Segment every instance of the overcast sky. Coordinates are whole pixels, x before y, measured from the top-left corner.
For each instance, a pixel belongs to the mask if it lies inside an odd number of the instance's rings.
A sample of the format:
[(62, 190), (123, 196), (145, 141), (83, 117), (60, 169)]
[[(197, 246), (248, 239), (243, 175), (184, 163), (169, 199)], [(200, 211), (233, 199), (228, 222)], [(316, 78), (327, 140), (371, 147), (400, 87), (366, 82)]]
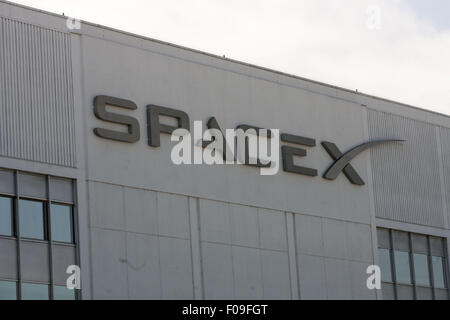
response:
[(129, 0), (123, 1), (101, 0), (17, 0), (15, 2), (80, 19), (112, 27), (169, 42), (197, 49), (300, 76), (410, 104), (450, 115), (450, 0), (239, 0)]

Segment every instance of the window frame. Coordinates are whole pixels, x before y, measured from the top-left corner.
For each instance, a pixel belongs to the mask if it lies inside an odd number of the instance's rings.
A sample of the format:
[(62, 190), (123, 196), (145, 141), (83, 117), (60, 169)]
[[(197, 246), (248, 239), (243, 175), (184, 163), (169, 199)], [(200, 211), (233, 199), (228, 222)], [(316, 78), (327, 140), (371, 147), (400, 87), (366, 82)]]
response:
[[(48, 212), (47, 205), (47, 201), (42, 199), (27, 197), (18, 197), (17, 211), (18, 219), (18, 223), (17, 227), (19, 231), (20, 238), (24, 240), (36, 241), (47, 242), (49, 241), (48, 229), (48, 225), (47, 212)], [(22, 235), (20, 228), (20, 201), (24, 200), (23, 201), (37, 202), (42, 203), (43, 226), (43, 239), (33, 238), (27, 237)]]
[(69, 203), (60, 201), (51, 201), (50, 199), (48, 207), (48, 217), (50, 228), (51, 226), (52, 213), (51, 208), (53, 204), (56, 205), (68, 207), (70, 208), (70, 242), (54, 240), (51, 233), (51, 229), (49, 232), (49, 239), (51, 239), (51, 243), (70, 245), (76, 245), (75, 230), (75, 208), (74, 204)]
[[(53, 279), (54, 259), (52, 252), (54, 246), (69, 246), (75, 248), (75, 264), (79, 266), (80, 260), (78, 221), (77, 188), (77, 182), (76, 178), (66, 177), (0, 167), (0, 170), (12, 172), (14, 185), (11, 191), (0, 193), (0, 197), (10, 198), (12, 202), (11, 222), (12, 232), (12, 236), (0, 235), (1, 239), (11, 239), (16, 241), (16, 253), (17, 275), (13, 278), (0, 278), (0, 281), (12, 282), (16, 283), (16, 300), (22, 300), (22, 284), (29, 283), (46, 285), (48, 288), (48, 294), (49, 300), (54, 300), (53, 291), (53, 287), (64, 285)], [(49, 261), (49, 279), (44, 281), (26, 280), (22, 278), (20, 267), (20, 260), (21, 254), (20, 247), (22, 242), (46, 243), (48, 245)], [(41, 203), (43, 212), (43, 225), (44, 239), (40, 239), (24, 237), (20, 233), (20, 215), (19, 204), (20, 200), (32, 201)], [(51, 237), (51, 204), (68, 206), (70, 209), (70, 236), (71, 242), (54, 241)], [(20, 192), (21, 180), (20, 178), (21, 174), (26, 174), (39, 175), (45, 178), (46, 184), (41, 188), (45, 188), (45, 196), (36, 196), (22, 195)], [(52, 180), (62, 179), (69, 180), (71, 184), (71, 191), (70, 200), (61, 200), (53, 199), (51, 194)], [(74, 289), (75, 300), (81, 300), (81, 289)]]
[[(413, 290), (413, 299), (418, 300), (418, 288), (424, 288), (431, 289), (432, 295), (432, 299), (435, 300), (437, 295), (436, 292), (439, 290), (443, 290), (447, 291), (447, 299), (450, 299), (450, 290), (449, 279), (450, 273), (448, 269), (448, 254), (447, 239), (441, 236), (430, 235), (426, 234), (420, 234), (415, 232), (403, 231), (408, 233), (409, 251), (408, 249), (409, 257), (411, 284), (399, 283), (397, 279), (395, 252), (396, 251), (406, 252), (403, 250), (395, 249), (393, 234), (393, 232), (402, 230), (384, 228), (386, 227), (377, 227), (377, 229), (383, 229), (389, 232), (388, 233), (389, 243), (388, 248), (381, 246), (379, 240), (377, 248), (389, 250), (391, 262), (391, 277), (393, 282), (385, 281), (381, 282), (394, 286), (394, 296), (397, 301), (399, 298), (399, 286), (411, 286)], [(425, 255), (425, 253), (419, 251), (415, 251), (412, 240), (413, 235), (425, 236), (427, 239), (427, 261), (429, 280), (430, 285), (426, 286), (421, 284), (417, 284), (415, 268), (414, 254), (421, 254)], [(439, 238), (443, 246), (443, 256), (438, 256), (442, 258), (444, 283), (445, 288), (440, 288), (435, 286), (434, 271), (432, 257), (437, 255), (432, 255), (431, 246), (430, 241), (431, 237)], [(378, 249), (376, 254), (379, 254)]]
[(11, 213), (11, 235), (8, 235), (0, 234), (0, 237), (5, 238), (13, 239), (16, 238), (15, 221), (15, 210), (16, 212), (15, 203), (15, 196), (13, 195), (5, 194), (1, 193), (0, 196), (0, 198), (6, 198), (10, 199), (11, 203), (11, 210), (10, 215)]

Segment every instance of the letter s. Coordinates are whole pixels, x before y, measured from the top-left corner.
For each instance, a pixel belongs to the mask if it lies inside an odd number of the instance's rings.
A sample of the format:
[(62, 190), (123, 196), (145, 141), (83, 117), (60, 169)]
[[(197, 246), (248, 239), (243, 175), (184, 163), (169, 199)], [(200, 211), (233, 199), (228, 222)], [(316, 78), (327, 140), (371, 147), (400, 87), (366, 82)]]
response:
[(106, 105), (107, 105), (134, 110), (138, 109), (135, 103), (131, 101), (109, 96), (100, 95), (95, 97), (94, 102), (94, 113), (97, 118), (101, 120), (124, 125), (127, 125), (128, 132), (123, 132), (100, 128), (95, 128), (93, 133), (102, 138), (131, 143), (137, 142), (140, 138), (140, 129), (138, 120), (132, 117), (106, 111)]

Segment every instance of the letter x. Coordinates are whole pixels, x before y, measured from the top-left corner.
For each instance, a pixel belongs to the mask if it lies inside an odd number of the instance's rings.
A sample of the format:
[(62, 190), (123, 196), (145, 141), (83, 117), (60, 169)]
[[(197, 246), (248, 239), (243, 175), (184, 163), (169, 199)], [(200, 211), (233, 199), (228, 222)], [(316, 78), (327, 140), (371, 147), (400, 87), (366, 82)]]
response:
[[(329, 180), (335, 180), (337, 176), (333, 176), (329, 174), (331, 170), (334, 166), (337, 161), (344, 155), (338, 148), (335, 143), (327, 142), (323, 142), (321, 143), (324, 148), (329, 154), (336, 162), (327, 170), (323, 177)], [(352, 184), (359, 185), (364, 185), (365, 183), (350, 163), (348, 163), (342, 170), (344, 174), (349, 180)], [(338, 175), (339, 173), (341, 171), (338, 171)]]

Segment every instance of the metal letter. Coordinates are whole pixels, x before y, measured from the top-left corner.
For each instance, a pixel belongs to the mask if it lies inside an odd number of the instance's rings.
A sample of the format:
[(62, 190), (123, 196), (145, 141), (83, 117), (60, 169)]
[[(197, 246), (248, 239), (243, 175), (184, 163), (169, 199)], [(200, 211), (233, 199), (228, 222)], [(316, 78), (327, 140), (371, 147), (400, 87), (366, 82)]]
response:
[[(183, 128), (189, 131), (190, 129), (189, 116), (185, 112), (178, 110), (170, 108), (153, 105), (147, 105), (147, 113), (148, 123), (147, 127), (148, 131), (148, 144), (153, 147), (160, 147), (160, 133), (172, 134), (173, 131), (179, 128)], [(171, 117), (176, 119), (178, 123), (178, 127), (169, 125), (161, 124), (159, 118), (160, 115)]]
[[(294, 165), (294, 161), (293, 157), (298, 156), (303, 157), (307, 155), (307, 153), (305, 149), (286, 146), (282, 146), (283, 168), (284, 171), (310, 176), (317, 176), (319, 172), (315, 169)], [(314, 139), (288, 134), (281, 134), (281, 141), (291, 143), (313, 147), (317, 144)]]
[[(249, 140), (247, 136), (245, 138), (245, 159), (244, 164), (250, 166), (261, 168), (269, 168), (271, 167), (271, 163), (263, 164), (261, 163), (260, 159), (256, 159), (257, 164), (256, 162), (255, 164), (250, 163), (250, 159)], [(250, 125), (245, 124), (241, 124), (236, 127), (236, 130), (241, 129), (244, 133), (248, 130), (253, 128), (256, 132), (258, 137), (260, 136), (260, 130), (264, 128), (262, 128)], [(267, 138), (271, 138), (272, 134), (270, 130), (266, 129), (267, 134)]]
[(109, 96), (100, 95), (95, 97), (94, 102), (94, 113), (97, 118), (104, 121), (126, 125), (129, 133), (100, 128), (96, 128), (93, 130), (96, 135), (102, 138), (131, 143), (137, 142), (140, 138), (140, 129), (138, 120), (132, 117), (110, 112), (106, 111), (106, 105), (107, 105), (134, 110), (138, 109), (135, 103), (131, 101)]

